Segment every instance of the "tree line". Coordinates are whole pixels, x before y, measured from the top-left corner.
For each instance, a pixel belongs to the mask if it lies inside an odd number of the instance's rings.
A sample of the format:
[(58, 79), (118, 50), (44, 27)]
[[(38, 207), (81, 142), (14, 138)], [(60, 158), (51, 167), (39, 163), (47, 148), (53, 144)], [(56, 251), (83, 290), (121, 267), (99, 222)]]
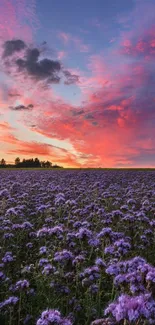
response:
[(14, 164), (7, 164), (7, 163), (4, 158), (1, 159), (0, 164), (0, 168), (13, 168), (11, 167), (20, 168), (62, 168), (62, 166), (58, 166), (57, 164), (53, 165), (50, 161), (41, 161), (37, 158), (33, 159), (34, 158), (26, 159), (25, 158), (22, 160), (18, 157), (17, 157), (14, 162)]

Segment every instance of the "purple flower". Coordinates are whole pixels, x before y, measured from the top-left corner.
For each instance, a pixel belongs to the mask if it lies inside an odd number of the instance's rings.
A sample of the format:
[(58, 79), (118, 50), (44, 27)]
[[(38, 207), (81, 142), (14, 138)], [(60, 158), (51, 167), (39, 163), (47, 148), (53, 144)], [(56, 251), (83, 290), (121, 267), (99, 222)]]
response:
[(136, 204), (136, 201), (133, 199), (128, 199), (127, 202), (127, 204), (132, 205)]
[(16, 217), (17, 215), (16, 209), (12, 207), (13, 208), (9, 208), (6, 212), (6, 216), (8, 217), (13, 216), (15, 215)]
[(117, 275), (119, 273), (119, 269), (117, 265), (118, 264), (111, 264), (113, 265), (109, 265), (106, 270), (106, 273), (112, 275)]
[(2, 259), (3, 262), (6, 263), (12, 262), (14, 259), (13, 255), (12, 257), (12, 252), (6, 252), (4, 257)]
[(11, 233), (5, 233), (3, 237), (4, 238), (6, 239), (10, 239), (14, 237), (15, 236)]
[(55, 200), (55, 205), (59, 205), (57, 206), (64, 204), (65, 202), (65, 197), (63, 193), (60, 193), (56, 195)]
[(89, 287), (89, 291), (94, 294), (98, 292), (99, 289), (98, 285), (94, 284), (93, 284)]
[(72, 323), (69, 319), (65, 318), (63, 318), (58, 310), (54, 310), (48, 309), (50, 310), (44, 310), (46, 311), (42, 312), (41, 316), (38, 320), (36, 324), (37, 325), (72, 325)]
[(14, 291), (16, 291), (26, 289), (28, 288), (30, 284), (29, 285), (29, 280), (28, 282), (25, 278), (24, 280), (20, 280), (16, 282), (14, 289)]
[(111, 244), (111, 246), (106, 247), (104, 251), (105, 254), (113, 254), (114, 252), (114, 248)]
[(32, 315), (30, 315), (28, 314), (25, 318), (23, 324), (25, 325), (32, 319)]
[(69, 251), (65, 249), (59, 252), (56, 252), (54, 255), (54, 261), (58, 262), (62, 262), (72, 260), (73, 258), (73, 254)]
[(5, 276), (3, 272), (1, 270), (0, 273), (0, 280), (4, 280), (5, 278)]
[(50, 264), (46, 264), (48, 265), (44, 266), (44, 268), (42, 272), (42, 274), (48, 275), (52, 273), (53, 271), (54, 273), (56, 269), (55, 268), (55, 267)]
[(97, 238), (91, 238), (88, 242), (89, 245), (93, 247), (98, 247), (100, 243), (99, 239)]
[(34, 245), (30, 242), (26, 244), (26, 247), (31, 249), (33, 246)]
[(98, 266), (105, 267), (106, 265), (104, 261), (103, 262), (102, 258), (98, 258), (95, 260), (95, 264)]
[(146, 277), (146, 281), (150, 281), (155, 283), (155, 268), (153, 269), (151, 269), (153, 270), (148, 272)]
[(0, 309), (1, 309), (7, 306), (11, 306), (16, 304), (18, 302), (19, 298), (14, 296), (12, 296), (10, 297), (4, 301), (5, 302), (0, 303)]
[(110, 314), (115, 318), (116, 322), (119, 322), (123, 320), (127, 320), (130, 322), (136, 322), (139, 318), (147, 319), (151, 318), (155, 316), (155, 301), (152, 299), (150, 294), (142, 294), (138, 296), (132, 297), (122, 294), (115, 303), (111, 303), (107, 309), (105, 311), (105, 315)]
[(23, 223), (22, 226), (23, 229), (32, 229), (33, 227), (33, 225), (29, 222), (27, 221)]
[(72, 263), (74, 265), (78, 265), (83, 262), (85, 261), (85, 257), (83, 255), (79, 255), (75, 257)]
[(0, 191), (0, 198), (9, 198), (10, 195), (8, 190), (6, 189), (4, 189)]
[(41, 248), (40, 246), (39, 253), (40, 255), (45, 254), (47, 251), (47, 247), (46, 246), (42, 246)]
[(44, 265), (44, 264), (48, 264), (49, 262), (50, 261), (46, 258), (41, 258), (43, 259), (40, 259), (38, 264), (40, 267)]
[(80, 228), (78, 232), (77, 234), (76, 232), (76, 237), (80, 239), (82, 239), (89, 238), (87, 239), (91, 238), (92, 234), (92, 233), (89, 229), (85, 228)]
[(131, 244), (122, 238), (118, 240), (113, 243), (113, 245), (111, 245), (105, 248), (105, 254), (110, 254), (118, 257), (119, 256), (127, 254), (130, 248), (131, 248)]
[(0, 263), (0, 268), (3, 268), (4, 267), (4, 263)]
[(121, 274), (120, 274), (116, 276), (114, 280), (114, 283), (116, 286), (122, 283), (127, 282), (126, 276)]
[(96, 236), (99, 238), (100, 238), (111, 235), (112, 231), (112, 229), (110, 228), (103, 228), (101, 232)]

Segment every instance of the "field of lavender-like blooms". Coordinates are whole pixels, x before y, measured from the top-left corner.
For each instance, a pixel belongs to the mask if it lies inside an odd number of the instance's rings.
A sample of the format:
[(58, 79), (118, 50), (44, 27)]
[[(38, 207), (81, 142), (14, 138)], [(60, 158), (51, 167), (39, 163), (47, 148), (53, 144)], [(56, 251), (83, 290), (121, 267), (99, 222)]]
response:
[(43, 171), (31, 170), (1, 170), (0, 175), (0, 314), (0, 324), (13, 325), (27, 324), (32, 325), (91, 325), (134, 324), (138, 325), (155, 324), (155, 171), (99, 170), (47, 170)]

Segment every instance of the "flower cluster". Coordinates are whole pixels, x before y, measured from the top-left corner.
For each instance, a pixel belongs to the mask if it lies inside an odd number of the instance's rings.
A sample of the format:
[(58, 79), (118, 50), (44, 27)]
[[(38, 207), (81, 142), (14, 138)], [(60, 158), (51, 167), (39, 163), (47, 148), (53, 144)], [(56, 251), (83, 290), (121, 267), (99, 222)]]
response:
[(41, 316), (38, 320), (36, 324), (37, 325), (72, 325), (72, 323), (69, 319), (65, 318), (62, 317), (60, 312), (58, 310), (54, 310), (48, 309), (50, 310), (44, 310), (46, 311), (42, 312)]

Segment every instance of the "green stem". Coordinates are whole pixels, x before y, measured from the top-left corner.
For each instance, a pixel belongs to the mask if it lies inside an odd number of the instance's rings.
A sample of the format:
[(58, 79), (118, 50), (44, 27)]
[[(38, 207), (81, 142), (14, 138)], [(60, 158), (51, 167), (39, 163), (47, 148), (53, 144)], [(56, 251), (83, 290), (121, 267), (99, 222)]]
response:
[(12, 323), (12, 309), (10, 307), (10, 312), (9, 321), (9, 325), (13, 324)]
[(18, 325), (20, 325), (20, 321), (21, 309), (21, 291), (20, 293), (19, 303), (18, 316)]

